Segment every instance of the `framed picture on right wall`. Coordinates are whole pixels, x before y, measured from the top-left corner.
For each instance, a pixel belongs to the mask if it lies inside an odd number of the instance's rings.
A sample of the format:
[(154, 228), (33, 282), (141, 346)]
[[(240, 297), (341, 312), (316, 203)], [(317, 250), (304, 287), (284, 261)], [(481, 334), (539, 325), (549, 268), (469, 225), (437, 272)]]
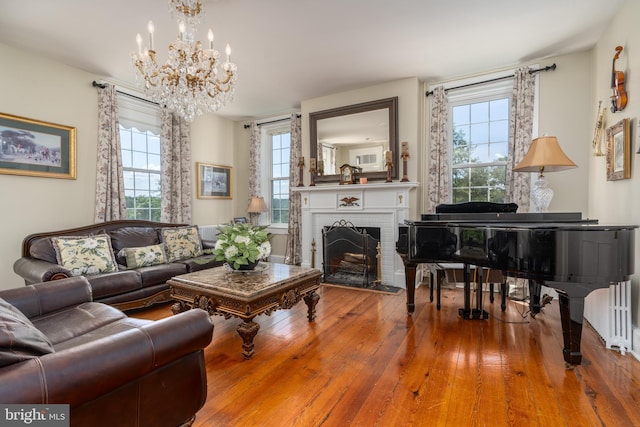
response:
[(617, 123), (606, 130), (607, 148), (607, 180), (610, 181), (628, 179), (631, 177), (631, 152), (630, 119), (625, 117)]

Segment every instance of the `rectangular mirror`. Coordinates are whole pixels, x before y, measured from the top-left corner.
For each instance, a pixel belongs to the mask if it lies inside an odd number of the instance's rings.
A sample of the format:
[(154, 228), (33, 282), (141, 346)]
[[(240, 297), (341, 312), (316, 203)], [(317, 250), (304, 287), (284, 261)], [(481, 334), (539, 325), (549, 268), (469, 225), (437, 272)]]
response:
[(392, 179), (398, 178), (398, 144), (397, 109), (398, 97), (379, 100), (310, 113), (310, 157), (316, 159), (316, 163), (323, 172), (316, 177), (316, 182), (336, 182), (340, 180), (339, 172), (342, 165), (347, 164), (361, 168), (362, 172), (357, 176), (372, 179), (386, 179), (386, 171), (384, 157), (385, 151), (391, 150), (393, 160)]

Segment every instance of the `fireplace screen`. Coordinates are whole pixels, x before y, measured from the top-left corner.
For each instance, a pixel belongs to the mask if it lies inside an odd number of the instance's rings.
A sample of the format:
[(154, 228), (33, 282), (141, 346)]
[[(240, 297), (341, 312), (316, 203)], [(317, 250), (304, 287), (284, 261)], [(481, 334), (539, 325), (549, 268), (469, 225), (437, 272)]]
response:
[(375, 227), (356, 227), (348, 221), (342, 220), (323, 228), (323, 260), (324, 282), (328, 283), (347, 284), (367, 287), (377, 280), (377, 247), (380, 240), (380, 229)]

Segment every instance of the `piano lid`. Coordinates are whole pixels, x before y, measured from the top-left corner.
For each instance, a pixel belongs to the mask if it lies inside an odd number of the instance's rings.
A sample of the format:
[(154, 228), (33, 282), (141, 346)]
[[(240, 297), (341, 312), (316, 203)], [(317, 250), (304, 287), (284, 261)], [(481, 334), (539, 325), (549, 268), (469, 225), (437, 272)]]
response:
[(522, 213), (500, 212), (486, 212), (484, 213), (448, 213), (422, 214), (420, 221), (413, 221), (410, 223), (417, 223), (425, 221), (436, 221), (440, 222), (453, 221), (459, 223), (463, 222), (482, 223), (498, 222), (503, 223), (532, 223), (539, 222), (568, 223), (597, 223), (598, 219), (582, 219), (582, 214), (579, 212), (566, 212)]

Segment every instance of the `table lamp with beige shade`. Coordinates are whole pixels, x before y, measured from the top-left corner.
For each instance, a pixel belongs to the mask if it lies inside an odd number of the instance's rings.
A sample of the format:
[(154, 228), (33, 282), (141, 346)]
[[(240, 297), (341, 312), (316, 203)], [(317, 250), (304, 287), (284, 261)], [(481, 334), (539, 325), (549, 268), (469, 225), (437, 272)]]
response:
[(536, 212), (547, 212), (550, 203), (553, 197), (553, 190), (547, 186), (543, 172), (553, 172), (577, 167), (577, 165), (567, 157), (560, 147), (556, 137), (544, 135), (533, 140), (525, 157), (512, 170), (522, 172), (538, 172), (539, 174), (531, 190), (531, 200)]
[(259, 216), (260, 214), (267, 211), (267, 208), (263, 197), (259, 196), (252, 197), (248, 206), (247, 211), (250, 215), (253, 225), (258, 225)]

